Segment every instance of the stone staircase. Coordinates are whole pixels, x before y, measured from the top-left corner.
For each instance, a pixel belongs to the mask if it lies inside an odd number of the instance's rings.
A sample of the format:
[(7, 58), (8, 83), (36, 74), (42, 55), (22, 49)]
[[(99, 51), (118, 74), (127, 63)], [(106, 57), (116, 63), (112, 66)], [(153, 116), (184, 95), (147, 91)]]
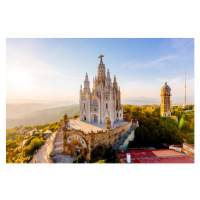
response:
[(130, 134), (131, 134), (133, 130), (135, 130), (137, 126), (136, 123), (133, 123), (130, 129), (128, 130), (127, 131), (119, 140), (113, 147), (112, 150), (115, 150), (116, 152), (119, 151), (120, 147), (121, 146), (122, 146), (127, 139)]

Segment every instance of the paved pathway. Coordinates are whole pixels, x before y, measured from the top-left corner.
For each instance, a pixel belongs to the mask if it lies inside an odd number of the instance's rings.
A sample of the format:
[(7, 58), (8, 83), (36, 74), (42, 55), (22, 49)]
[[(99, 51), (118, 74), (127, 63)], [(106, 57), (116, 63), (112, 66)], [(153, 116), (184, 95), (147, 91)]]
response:
[(58, 155), (53, 156), (53, 159), (55, 163), (72, 163), (73, 159), (77, 158), (75, 156), (71, 156), (71, 157), (68, 155), (56, 154)]
[(47, 140), (45, 143), (38, 151), (34, 156), (32, 160), (31, 159), (30, 163), (34, 163), (34, 162), (36, 158), (36, 163), (51, 163), (52, 161), (50, 157), (50, 154), (54, 147), (53, 143), (56, 136), (57, 132), (54, 132)]
[(54, 143), (54, 149), (51, 154), (51, 155), (55, 155), (61, 153), (63, 153), (63, 133), (62, 128), (61, 130), (58, 134), (56, 139)]

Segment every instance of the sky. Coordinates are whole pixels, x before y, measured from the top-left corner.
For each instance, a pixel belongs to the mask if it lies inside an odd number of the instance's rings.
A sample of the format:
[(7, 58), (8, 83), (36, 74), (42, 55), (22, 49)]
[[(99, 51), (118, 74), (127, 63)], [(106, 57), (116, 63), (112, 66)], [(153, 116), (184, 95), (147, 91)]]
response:
[(185, 69), (187, 74), (187, 96), (188, 102), (194, 99), (194, 39), (190, 38), (178, 38), (174, 39), (160, 38), (131, 38), (79, 39), (66, 39), (62, 38), (54, 39), (6, 39), (6, 89), (7, 101), (12, 100), (16, 101), (24, 100), (28, 100), (40, 102), (52, 102), (73, 101), (78, 103), (80, 86), (84, 82), (86, 71), (88, 74), (91, 87), (93, 78), (97, 73), (97, 69), (99, 62), (98, 55), (103, 54), (103, 61), (106, 67), (110, 72), (112, 80), (115, 74), (121, 90), (122, 100), (143, 97), (151, 99), (156, 98), (160, 98), (160, 90), (166, 81), (171, 88), (172, 98), (172, 102), (177, 100), (184, 103), (185, 87)]

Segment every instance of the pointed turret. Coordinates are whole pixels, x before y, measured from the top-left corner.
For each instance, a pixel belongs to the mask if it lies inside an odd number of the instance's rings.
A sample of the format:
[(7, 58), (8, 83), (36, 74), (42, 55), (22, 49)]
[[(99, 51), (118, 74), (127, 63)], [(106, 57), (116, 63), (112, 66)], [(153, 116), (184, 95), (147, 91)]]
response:
[(107, 70), (107, 74), (106, 79), (110, 79), (110, 73), (108, 68)]
[(116, 91), (118, 87), (117, 86), (116, 76), (114, 75), (113, 85), (113, 89), (116, 89)]
[(110, 89), (111, 81), (109, 69), (107, 70), (106, 83), (106, 91), (109, 91)]
[(89, 81), (87, 72), (85, 76), (85, 81)]
[(84, 92), (90, 92), (90, 83), (88, 78), (88, 74), (86, 73), (85, 77), (84, 86)]

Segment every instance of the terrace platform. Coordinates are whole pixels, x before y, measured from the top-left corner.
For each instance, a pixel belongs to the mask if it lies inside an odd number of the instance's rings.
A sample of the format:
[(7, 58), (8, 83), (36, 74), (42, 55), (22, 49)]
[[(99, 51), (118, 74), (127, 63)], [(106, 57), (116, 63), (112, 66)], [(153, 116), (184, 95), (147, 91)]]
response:
[[(77, 130), (81, 130), (85, 133), (92, 132), (103, 131), (101, 130), (105, 131), (106, 129), (106, 124), (99, 124), (96, 122), (90, 122), (92, 123), (85, 122), (78, 120), (70, 119), (69, 122), (70, 126), (69, 129), (71, 128)], [(118, 127), (120, 127), (127, 124), (129, 122), (120, 121), (116, 121), (114, 124), (114, 125), (111, 130), (116, 129)]]

